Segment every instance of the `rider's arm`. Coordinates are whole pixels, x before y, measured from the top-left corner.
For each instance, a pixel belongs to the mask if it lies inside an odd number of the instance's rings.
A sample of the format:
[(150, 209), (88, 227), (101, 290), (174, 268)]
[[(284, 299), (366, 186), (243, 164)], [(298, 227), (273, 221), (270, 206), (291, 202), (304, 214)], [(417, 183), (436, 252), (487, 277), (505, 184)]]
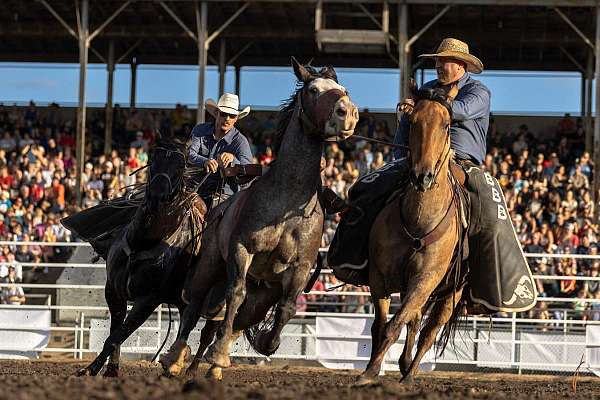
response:
[(453, 120), (460, 121), (470, 120), (480, 118), (489, 115), (490, 109), (490, 92), (484, 85), (474, 85), (467, 90), (466, 92), (464, 87), (457, 98), (452, 103)]
[[(393, 143), (395, 144), (408, 145), (408, 140), (410, 129), (410, 123), (409, 118), (407, 113), (403, 113), (400, 119), (399, 125), (395, 135)], [(397, 147), (395, 147), (393, 151), (394, 157), (395, 159), (399, 159), (405, 157), (407, 153), (406, 149)]]
[(203, 167), (208, 159), (208, 158), (201, 155), (200, 152), (201, 143), (200, 136), (195, 135), (196, 127), (192, 132), (191, 146), (189, 152), (189, 162), (194, 165), (199, 167)]
[(253, 158), (250, 146), (247, 139), (240, 133), (239, 136), (239, 140), (237, 140), (237, 146), (236, 151), (234, 154), (235, 159), (233, 163), (236, 164), (244, 165), (248, 164), (252, 164)]

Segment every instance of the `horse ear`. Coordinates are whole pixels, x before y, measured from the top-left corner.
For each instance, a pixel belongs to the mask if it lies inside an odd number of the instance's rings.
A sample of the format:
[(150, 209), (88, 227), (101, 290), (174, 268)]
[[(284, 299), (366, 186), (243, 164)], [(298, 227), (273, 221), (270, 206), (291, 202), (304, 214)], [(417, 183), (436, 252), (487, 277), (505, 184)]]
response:
[(453, 101), (458, 93), (458, 86), (455, 84), (453, 84), (447, 94), (448, 99), (449, 101)]
[(326, 66), (328, 67), (323, 68), (321, 72), (322, 73), (324, 77), (334, 80), (337, 84), (338, 82), (337, 74), (334, 68), (330, 66)]
[(410, 95), (414, 97), (417, 94), (418, 90), (418, 86), (414, 78), (410, 78), (409, 81), (408, 86)]
[(292, 59), (291, 59), (294, 72), (298, 80), (304, 83), (308, 82), (310, 80), (311, 76), (310, 72), (292, 56)]

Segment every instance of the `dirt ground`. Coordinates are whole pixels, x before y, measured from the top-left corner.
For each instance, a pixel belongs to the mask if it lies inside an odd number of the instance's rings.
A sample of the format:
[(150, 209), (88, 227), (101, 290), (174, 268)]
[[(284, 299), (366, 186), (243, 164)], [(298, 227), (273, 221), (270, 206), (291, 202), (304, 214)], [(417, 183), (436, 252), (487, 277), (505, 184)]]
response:
[(356, 387), (353, 383), (359, 371), (335, 371), (319, 368), (288, 366), (260, 366), (238, 365), (225, 371), (223, 383), (213, 383), (201, 379), (191, 383), (186, 379), (171, 379), (163, 377), (159, 366), (145, 362), (127, 362), (122, 366), (125, 377), (116, 379), (108, 379), (100, 377), (74, 377), (70, 375), (84, 365), (80, 362), (14, 361), (0, 361), (0, 399), (25, 399), (30, 400), (57, 399), (204, 399), (289, 399), (348, 400), (411, 399), (564, 399), (600, 399), (600, 378), (582, 377), (577, 382), (577, 391), (573, 391), (573, 377), (533, 376), (521, 376), (506, 374), (457, 373), (443, 372), (423, 373), (410, 385), (398, 383), (398, 374), (390, 374), (382, 377), (379, 384), (366, 387)]

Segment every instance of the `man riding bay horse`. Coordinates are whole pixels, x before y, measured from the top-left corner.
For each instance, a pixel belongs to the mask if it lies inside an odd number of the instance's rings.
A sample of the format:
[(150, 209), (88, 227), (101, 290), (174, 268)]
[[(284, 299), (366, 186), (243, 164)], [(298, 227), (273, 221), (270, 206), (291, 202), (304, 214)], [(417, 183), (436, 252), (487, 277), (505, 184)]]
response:
[[(420, 56), (434, 59), (438, 79), (425, 83), (424, 89), (448, 89), (456, 85), (458, 92), (450, 107), (452, 123), (449, 127), (454, 160), (466, 173), (465, 186), (470, 195), (469, 248), (469, 271), (470, 301), (485, 308), (485, 312), (496, 311), (526, 311), (535, 305), (535, 285), (513, 228), (502, 191), (497, 181), (481, 168), (486, 152), (486, 138), (489, 122), (491, 92), (485, 85), (471, 77), (471, 73), (477, 74), (483, 72), (483, 63), (469, 52), (468, 44), (456, 39), (448, 38), (443, 40), (435, 53)], [(417, 175), (408, 168), (410, 156), (406, 151), (406, 147), (399, 147), (395, 151), (395, 161), (361, 178), (350, 190), (348, 211), (344, 213), (330, 248), (328, 260), (338, 278), (349, 283), (363, 285), (368, 283), (368, 233), (375, 218), (390, 198), (411, 183), (423, 188), (434, 184), (433, 171)], [(411, 128), (410, 113), (415, 104), (415, 100), (409, 97), (401, 102), (398, 107), (399, 125), (394, 141), (398, 145), (407, 145)]]

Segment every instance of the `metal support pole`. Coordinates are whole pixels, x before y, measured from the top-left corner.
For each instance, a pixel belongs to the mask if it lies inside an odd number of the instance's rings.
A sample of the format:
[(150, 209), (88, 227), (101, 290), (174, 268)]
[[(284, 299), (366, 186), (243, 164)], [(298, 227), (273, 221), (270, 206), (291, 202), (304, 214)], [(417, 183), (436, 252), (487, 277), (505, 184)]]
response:
[(585, 148), (591, 155), (593, 148), (592, 121), (592, 101), (593, 89), (594, 61), (594, 57), (591, 51), (588, 52), (588, 56), (586, 72), (586, 111), (584, 120), (585, 138)]
[(400, 76), (399, 89), (399, 101), (402, 101), (406, 97), (408, 85), (408, 55), (406, 47), (407, 41), (408, 8), (407, 4), (403, 2), (398, 2), (398, 40), (399, 62), (398, 64)]
[(104, 152), (107, 156), (112, 150), (112, 139), (113, 117), (113, 95), (114, 73), (115, 68), (114, 45), (114, 40), (109, 40), (108, 58), (107, 69), (108, 73), (107, 92), (107, 97), (105, 113), (106, 113), (105, 120), (105, 133)]
[(585, 117), (586, 97), (586, 74), (584, 70), (581, 74), (581, 84), (580, 105), (580, 114), (583, 121), (584, 115)]
[(199, 69), (198, 92), (197, 123), (203, 123), (205, 120), (205, 106), (204, 102), (205, 80), (207, 53), (207, 2), (203, 0), (200, 4), (196, 3), (196, 19), (198, 43), (198, 65)]
[[(596, 101), (595, 106), (594, 137), (594, 148), (593, 157), (595, 166), (600, 166), (600, 6), (596, 6), (596, 22), (595, 55), (596, 53), (595, 62), (595, 97)], [(593, 198), (595, 202), (595, 218), (598, 219), (598, 190), (600, 186), (600, 175), (597, 170), (593, 178), (594, 183), (593, 187), (594, 193)]]
[(82, 177), (84, 169), (85, 157), (85, 137), (86, 115), (86, 105), (85, 101), (86, 93), (86, 79), (88, 56), (88, 52), (89, 16), (89, 5), (88, 0), (82, 0), (81, 5), (80, 21), (78, 25), (81, 27), (78, 35), (79, 47), (79, 62), (80, 66), (79, 77), (78, 107), (77, 114), (77, 126), (76, 149), (77, 168), (76, 175), (76, 195), (77, 203), (81, 205), (83, 196)]
[(136, 100), (137, 78), (137, 60), (134, 56), (131, 63), (131, 74), (130, 97), (130, 112), (136, 105)]
[(222, 38), (220, 41), (219, 64), (219, 97), (224, 93), (225, 87), (226, 62), (226, 44), (225, 39)]
[(237, 65), (235, 67), (235, 92), (241, 100), (240, 88), (241, 86), (241, 66)]

